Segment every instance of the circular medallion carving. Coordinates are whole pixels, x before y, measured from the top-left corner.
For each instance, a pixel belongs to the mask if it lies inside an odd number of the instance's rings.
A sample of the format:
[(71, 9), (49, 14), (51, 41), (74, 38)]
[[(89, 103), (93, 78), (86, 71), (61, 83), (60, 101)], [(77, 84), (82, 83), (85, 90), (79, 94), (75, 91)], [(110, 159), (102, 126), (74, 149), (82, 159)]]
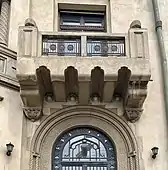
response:
[(95, 45), (94, 48), (95, 51), (100, 51), (100, 45)]
[(60, 45), (59, 46), (59, 51), (64, 51), (65, 50), (65, 46), (66, 45), (62, 44)]
[(102, 52), (108, 52), (108, 46), (104, 44), (103, 46), (102, 44)]
[(51, 44), (50, 47), (50, 48), (52, 51), (56, 50), (56, 45), (55, 44)]
[(117, 51), (117, 49), (118, 49), (116, 45), (112, 45), (111, 50), (113, 51)]
[(72, 46), (74, 45), (68, 45), (67, 49), (70, 51), (72, 51), (74, 47)]

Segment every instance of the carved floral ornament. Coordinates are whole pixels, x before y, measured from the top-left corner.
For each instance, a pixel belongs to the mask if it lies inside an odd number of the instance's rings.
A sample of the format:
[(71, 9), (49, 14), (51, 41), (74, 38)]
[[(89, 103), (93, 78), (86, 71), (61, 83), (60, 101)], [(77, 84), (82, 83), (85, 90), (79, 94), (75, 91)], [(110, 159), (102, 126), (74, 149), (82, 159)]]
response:
[(128, 120), (133, 123), (140, 119), (141, 115), (143, 111), (143, 109), (139, 108), (125, 108), (125, 112), (124, 115), (126, 118)]
[(42, 114), (42, 109), (39, 107), (25, 107), (24, 106), (23, 111), (26, 117), (32, 121), (35, 121), (41, 118)]

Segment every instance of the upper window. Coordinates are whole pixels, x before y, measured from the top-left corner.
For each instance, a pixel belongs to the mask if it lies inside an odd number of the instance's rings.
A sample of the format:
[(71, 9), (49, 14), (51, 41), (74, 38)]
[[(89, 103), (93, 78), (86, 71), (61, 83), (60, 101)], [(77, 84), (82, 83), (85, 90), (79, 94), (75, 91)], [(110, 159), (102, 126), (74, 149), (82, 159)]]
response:
[(94, 12), (87, 12), (69, 11), (60, 11), (60, 30), (69, 30), (90, 31), (105, 31), (105, 16), (104, 12), (98, 12), (100, 13)]

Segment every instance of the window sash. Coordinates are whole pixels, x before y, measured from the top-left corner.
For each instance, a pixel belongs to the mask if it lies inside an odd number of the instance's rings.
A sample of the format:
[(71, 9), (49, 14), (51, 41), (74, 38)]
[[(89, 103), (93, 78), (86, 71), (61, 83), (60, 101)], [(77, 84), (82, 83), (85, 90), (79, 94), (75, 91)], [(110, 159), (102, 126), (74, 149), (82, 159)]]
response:
[(104, 15), (96, 14), (97, 13), (92, 14), (82, 13), (71, 13), (60, 12), (60, 29), (63, 30), (87, 30), (104, 31)]

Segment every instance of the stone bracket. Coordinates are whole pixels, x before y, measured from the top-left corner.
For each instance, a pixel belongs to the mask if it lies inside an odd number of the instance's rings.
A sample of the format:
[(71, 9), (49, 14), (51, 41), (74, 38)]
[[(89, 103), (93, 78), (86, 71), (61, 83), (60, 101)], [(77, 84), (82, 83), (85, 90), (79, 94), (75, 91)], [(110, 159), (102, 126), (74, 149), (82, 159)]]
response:
[(140, 118), (142, 114), (143, 110), (142, 108), (145, 100), (147, 96), (147, 85), (148, 81), (136, 81), (132, 82), (129, 82), (129, 86), (127, 95), (125, 96), (124, 103), (124, 115), (127, 120), (133, 123), (140, 119)]
[(23, 111), (26, 117), (29, 119), (34, 122), (35, 121), (40, 119), (42, 115), (43, 114), (42, 109), (41, 107), (23, 107)]

